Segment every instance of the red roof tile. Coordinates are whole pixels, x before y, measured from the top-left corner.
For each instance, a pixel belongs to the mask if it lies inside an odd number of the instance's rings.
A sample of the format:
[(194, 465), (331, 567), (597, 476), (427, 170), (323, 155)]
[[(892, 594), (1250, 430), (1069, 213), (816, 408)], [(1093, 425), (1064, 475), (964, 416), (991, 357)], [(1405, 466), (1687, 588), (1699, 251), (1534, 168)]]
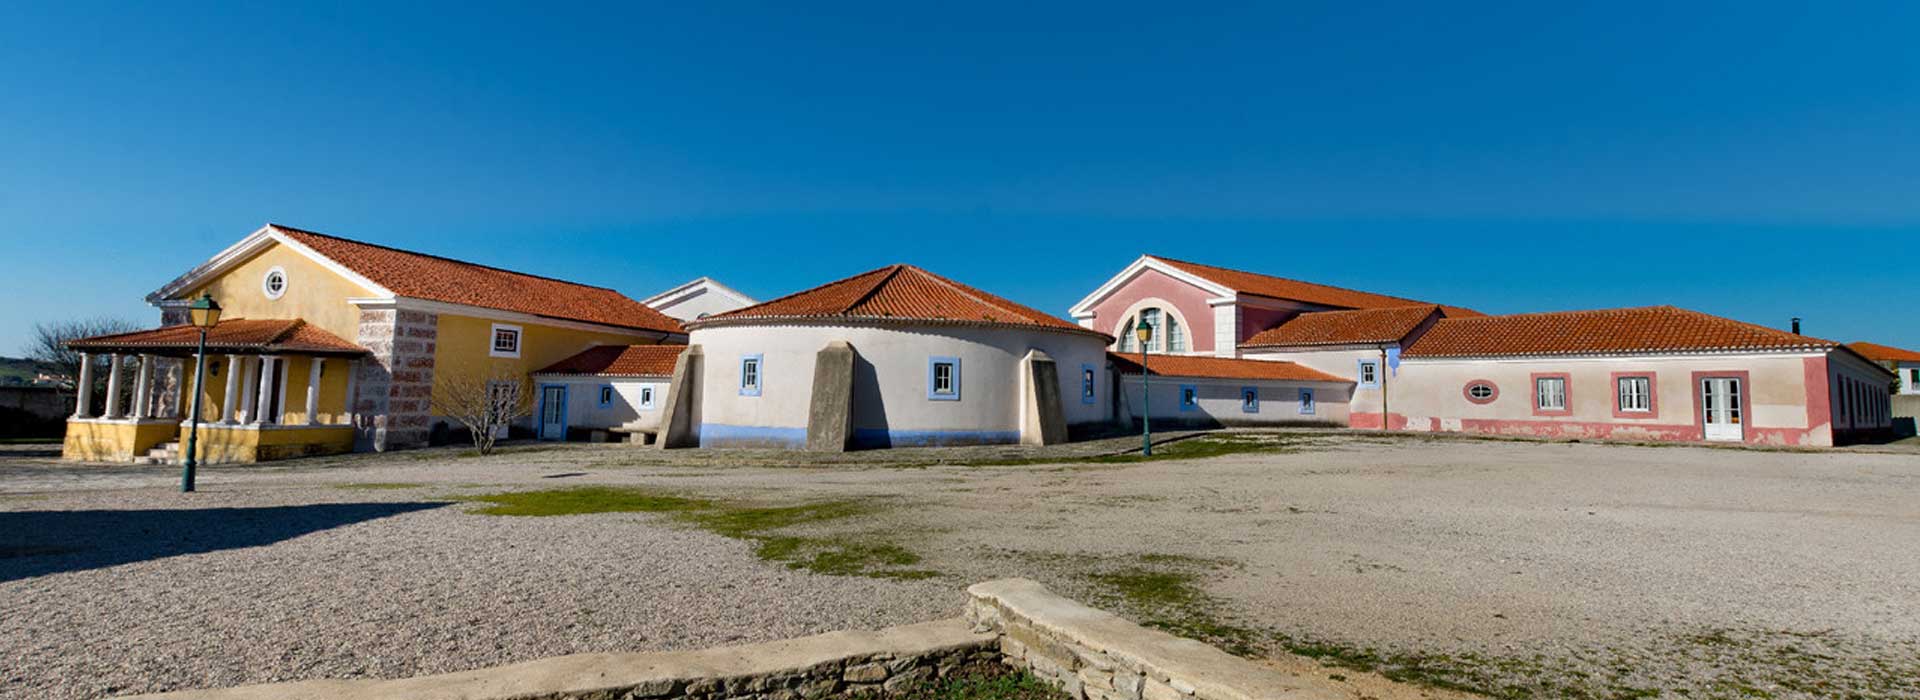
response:
[(1879, 362), (1920, 362), (1920, 352), (1868, 342), (1855, 342), (1847, 344), (1848, 348), (1868, 359)]
[(594, 347), (539, 370), (536, 374), (590, 375), (598, 376), (671, 376), (678, 358), (688, 347), (684, 345), (604, 345)]
[[(1180, 355), (1156, 355), (1150, 355), (1146, 366), (1151, 376), (1268, 380), (1347, 382), (1352, 381), (1291, 362)], [(1124, 374), (1141, 374), (1139, 356), (1108, 352), (1109, 360)]]
[[(1232, 269), (1177, 260), (1160, 256), (1150, 256), (1183, 271), (1226, 287), (1240, 293), (1349, 309), (1358, 309), (1426, 305), (1430, 303), (1415, 300), (1371, 293)], [(1468, 309), (1443, 305), (1449, 316), (1479, 316), (1479, 312)]]
[(910, 265), (891, 265), (776, 299), (688, 323), (689, 329), (758, 320), (813, 319), (883, 320), (1030, 327), (1106, 336), (1037, 310), (976, 289)]
[(1389, 343), (1403, 340), (1429, 318), (1440, 312), (1440, 307), (1432, 305), (1320, 312), (1301, 314), (1276, 327), (1258, 333), (1241, 343), (1241, 347), (1306, 346)]
[(269, 227), (400, 296), (618, 327), (674, 333), (682, 331), (679, 322), (611, 289), (590, 286), (392, 248), (269, 223)]
[[(243, 352), (251, 354), (290, 353), (294, 354), (365, 355), (367, 350), (299, 319), (282, 320), (274, 319), (225, 319), (208, 330), (207, 347), (209, 352)], [(67, 343), (68, 347), (82, 351), (123, 351), (168, 354), (190, 353), (196, 350), (199, 339), (198, 328), (182, 325), (74, 340)]]
[(1541, 313), (1440, 320), (1405, 350), (1407, 357), (1437, 357), (1602, 354), (1750, 350), (1825, 349), (1835, 347), (1837, 343), (1670, 306)]

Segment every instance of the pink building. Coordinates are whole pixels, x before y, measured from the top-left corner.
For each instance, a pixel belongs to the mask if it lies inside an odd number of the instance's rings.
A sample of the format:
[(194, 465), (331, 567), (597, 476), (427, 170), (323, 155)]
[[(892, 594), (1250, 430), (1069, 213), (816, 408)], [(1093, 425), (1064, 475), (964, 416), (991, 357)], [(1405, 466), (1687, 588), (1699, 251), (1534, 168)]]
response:
[[(1669, 306), (1490, 316), (1459, 308), (1144, 255), (1072, 309), (1076, 322), (1120, 338), (1113, 350), (1135, 358), (1140, 350), (1122, 330), (1143, 319), (1157, 330), (1149, 354), (1190, 355), (1282, 362), (1352, 382), (1341, 413), (1350, 427), (1598, 439), (1717, 441), (1783, 445), (1830, 445), (1884, 435), (1893, 424), (1886, 390), (1894, 378), (1886, 368), (1837, 343)], [(1155, 401), (1152, 415), (1159, 420), (1164, 409)]]

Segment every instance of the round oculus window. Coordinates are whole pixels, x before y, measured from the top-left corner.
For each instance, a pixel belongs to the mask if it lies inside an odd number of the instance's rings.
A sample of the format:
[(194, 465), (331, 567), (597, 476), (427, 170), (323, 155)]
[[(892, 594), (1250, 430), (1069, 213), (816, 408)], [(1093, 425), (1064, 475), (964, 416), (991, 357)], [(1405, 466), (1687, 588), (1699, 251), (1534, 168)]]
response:
[(287, 279), (285, 271), (279, 267), (273, 267), (264, 276), (262, 282), (262, 290), (267, 298), (277, 300), (283, 296), (287, 287)]
[(1497, 386), (1490, 381), (1478, 380), (1469, 383), (1464, 387), (1463, 393), (1468, 400), (1474, 403), (1483, 404), (1493, 402), (1497, 397), (1499, 392)]

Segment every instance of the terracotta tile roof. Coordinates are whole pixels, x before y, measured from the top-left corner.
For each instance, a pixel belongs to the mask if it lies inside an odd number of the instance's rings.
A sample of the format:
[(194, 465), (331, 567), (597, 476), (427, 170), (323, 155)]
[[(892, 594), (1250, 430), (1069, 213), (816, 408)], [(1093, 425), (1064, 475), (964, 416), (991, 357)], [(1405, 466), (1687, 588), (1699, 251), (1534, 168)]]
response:
[[(208, 331), (207, 348), (210, 353), (360, 355), (367, 354), (367, 350), (299, 319), (284, 320), (276, 319), (224, 319)], [(74, 350), (99, 351), (151, 352), (157, 354), (190, 354), (197, 349), (198, 331), (195, 327), (183, 325), (73, 340), (66, 344)]]
[[(1226, 358), (1206, 356), (1164, 355), (1155, 354), (1148, 357), (1147, 364), (1151, 376), (1335, 382), (1351, 382), (1348, 378), (1339, 377), (1291, 362)], [(1121, 373), (1140, 375), (1140, 356), (1108, 352), (1108, 358)]]
[(684, 345), (604, 345), (594, 347), (541, 369), (533, 374), (587, 375), (602, 376), (671, 376), (677, 359), (688, 347)]
[(1279, 326), (1258, 333), (1241, 343), (1241, 347), (1308, 346), (1399, 342), (1404, 339), (1430, 317), (1441, 312), (1438, 305), (1424, 305), (1371, 309), (1317, 312), (1298, 315)]
[(611, 289), (584, 285), (377, 245), (270, 223), (269, 227), (400, 296), (626, 328), (676, 333), (681, 331), (679, 322)]
[(1407, 348), (1403, 355), (1410, 357), (1557, 355), (1754, 350), (1829, 349), (1837, 343), (1670, 306), (1645, 307), (1442, 319)]
[[(1149, 256), (1185, 272), (1219, 284), (1240, 293), (1348, 309), (1357, 309), (1430, 305), (1426, 302), (1360, 291), (1173, 259), (1160, 256)], [(1441, 305), (1449, 316), (1480, 316), (1479, 312), (1464, 308)]]
[(1920, 352), (1868, 342), (1855, 342), (1847, 344), (1848, 348), (1868, 359), (1879, 362), (1920, 362)]
[(688, 328), (764, 320), (799, 319), (821, 319), (876, 320), (1027, 327), (1076, 332), (1111, 338), (1040, 311), (947, 279), (915, 266), (897, 264), (873, 270), (773, 300), (690, 322)]

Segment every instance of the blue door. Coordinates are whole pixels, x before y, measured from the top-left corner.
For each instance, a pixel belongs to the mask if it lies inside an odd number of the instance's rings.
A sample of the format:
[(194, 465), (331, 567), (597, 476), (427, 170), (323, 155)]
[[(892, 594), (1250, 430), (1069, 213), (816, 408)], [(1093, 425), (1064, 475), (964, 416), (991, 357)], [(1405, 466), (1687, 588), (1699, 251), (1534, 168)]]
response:
[(564, 440), (566, 436), (567, 387), (563, 385), (542, 385), (539, 418), (539, 440)]

